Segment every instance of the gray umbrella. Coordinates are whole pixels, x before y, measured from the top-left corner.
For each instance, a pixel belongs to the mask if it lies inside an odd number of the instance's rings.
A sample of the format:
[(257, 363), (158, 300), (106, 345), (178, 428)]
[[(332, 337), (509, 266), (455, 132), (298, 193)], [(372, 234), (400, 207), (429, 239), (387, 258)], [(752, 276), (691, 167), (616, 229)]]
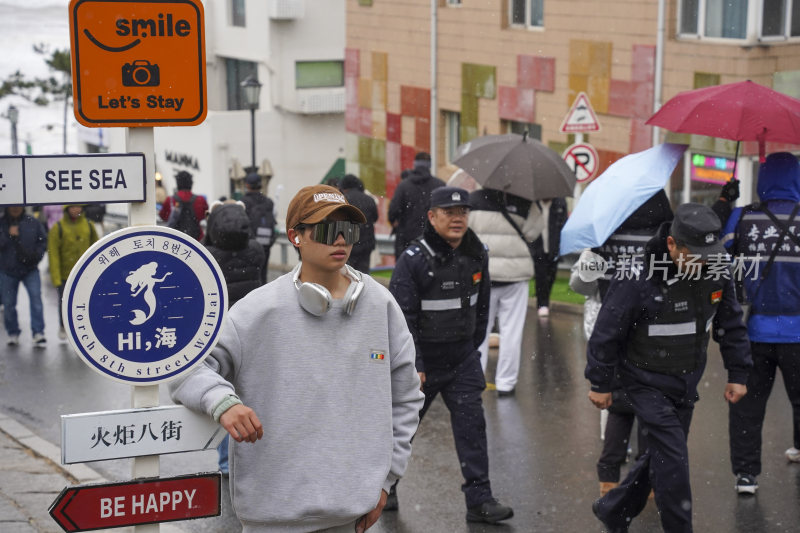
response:
[(459, 146), (453, 163), (465, 171), (485, 188), (503, 191), (533, 201), (541, 199), (572, 196), (576, 180), (576, 176), (560, 156), (556, 152), (537, 140), (527, 138), (527, 134), (485, 135)]

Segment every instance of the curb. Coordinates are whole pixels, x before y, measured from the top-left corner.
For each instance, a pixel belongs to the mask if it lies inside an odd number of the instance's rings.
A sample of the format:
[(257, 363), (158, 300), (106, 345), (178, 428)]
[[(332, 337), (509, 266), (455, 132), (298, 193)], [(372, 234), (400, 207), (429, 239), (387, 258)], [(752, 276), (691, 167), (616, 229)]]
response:
[(12, 418), (0, 412), (0, 430), (21, 445), (29, 450), (35, 455), (44, 459), (60, 471), (75, 484), (94, 483), (100, 483), (108, 481), (101, 474), (84, 464), (61, 465), (61, 451), (59, 447), (37, 436), (24, 426)]
[[(61, 451), (59, 447), (39, 437), (26, 427), (6, 414), (0, 411), (0, 431), (29, 451), (36, 457), (43, 459), (58, 470), (73, 484), (96, 484), (110, 482), (103, 475), (85, 464), (61, 465)], [(172, 523), (162, 523), (158, 525), (162, 533), (185, 533), (185, 531)], [(113, 531), (117, 533), (133, 532), (135, 527), (131, 527), (115, 528), (111, 530), (99, 530), (99, 532), (106, 531)]]

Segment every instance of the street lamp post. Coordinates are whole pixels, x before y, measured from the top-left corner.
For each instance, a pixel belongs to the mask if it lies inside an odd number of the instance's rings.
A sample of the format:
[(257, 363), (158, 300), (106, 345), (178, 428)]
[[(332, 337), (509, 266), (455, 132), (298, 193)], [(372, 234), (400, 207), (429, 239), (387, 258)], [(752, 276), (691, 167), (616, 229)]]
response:
[(17, 126), (19, 115), (19, 111), (15, 106), (11, 105), (8, 107), (7, 114), (8, 118), (11, 124), (11, 149), (13, 155), (18, 155), (18, 149)]
[(240, 83), (243, 90), (244, 104), (246, 108), (250, 109), (251, 117), (251, 168), (246, 170), (249, 172), (257, 172), (255, 152), (256, 154), (255, 141), (255, 111), (259, 108), (260, 90), (262, 85), (254, 76), (250, 76)]

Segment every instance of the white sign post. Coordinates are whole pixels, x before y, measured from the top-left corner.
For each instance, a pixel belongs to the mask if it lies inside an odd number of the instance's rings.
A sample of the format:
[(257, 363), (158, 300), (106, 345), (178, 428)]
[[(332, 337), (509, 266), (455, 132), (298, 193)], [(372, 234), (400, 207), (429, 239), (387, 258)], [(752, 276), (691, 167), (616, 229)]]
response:
[[(569, 147), (562, 156), (575, 173), (577, 179), (573, 196), (575, 203), (579, 200), (581, 192), (581, 182), (586, 180), (593, 176), (597, 168), (597, 153), (592, 146), (584, 143), (584, 133), (597, 132), (601, 130), (597, 117), (585, 92), (580, 92), (577, 96), (560, 127), (560, 133), (575, 133), (575, 144)], [(586, 156), (594, 158), (594, 169), (585, 177), (581, 179), (579, 173), (584, 173), (590, 162), (582, 161)], [(587, 147), (580, 152), (572, 150), (579, 146)]]
[[(98, 127), (104, 125), (127, 126), (126, 151), (155, 154), (153, 125), (196, 125), (203, 121), (207, 112), (203, 4), (196, 0), (152, 0), (137, 2), (71, 0), (69, 9), (74, 100), (77, 120), (88, 126)], [(103, 95), (119, 96), (118, 102), (133, 92), (149, 103), (155, 95), (147, 92), (163, 83), (164, 88), (175, 86), (184, 100), (196, 95), (196, 106), (187, 106), (190, 115), (181, 117), (171, 113), (178, 109), (149, 109), (139, 106), (137, 96), (130, 100), (131, 107), (109, 105), (89, 121), (83, 109), (98, 95), (98, 108), (103, 102)], [(147, 40), (136, 39), (121, 47), (110, 47), (102, 43), (108, 38), (114, 39), (114, 29), (120, 20), (147, 19), (154, 21), (163, 17), (167, 20), (176, 20), (183, 29), (174, 36), (171, 30), (156, 37), (151, 30)], [(154, 157), (145, 166), (145, 197), (130, 204), (129, 226), (155, 225), (155, 179)], [(158, 381), (154, 381), (133, 383), (132, 408), (159, 406)], [(133, 459), (133, 478), (157, 477), (159, 473), (159, 456), (154, 455)], [(132, 66), (144, 59), (153, 60), (156, 64), (136, 69), (146, 76), (146, 82), (137, 77)], [(136, 533), (159, 533), (159, 524), (135, 525)], [(152, 78), (160, 64), (164, 77)], [(67, 297), (61, 313), (68, 314)], [(83, 339), (73, 331), (71, 341)], [(133, 346), (137, 347), (136, 334), (133, 330)], [(108, 88), (124, 89), (124, 93), (112, 91)], [(216, 339), (208, 339), (210, 347)], [(152, 277), (145, 284), (155, 283)], [(126, 336), (124, 346), (130, 346)]]
[(225, 430), (207, 416), (196, 413), (183, 406), (174, 405), (153, 408), (120, 410), (66, 415), (62, 415), (62, 463), (66, 464), (203, 450), (216, 448), (226, 434)]
[(20, 156), (0, 157), (0, 205), (29, 205), (140, 202), (146, 200), (145, 179), (145, 157), (143, 153), (116, 154), (67, 155), (59, 156)]

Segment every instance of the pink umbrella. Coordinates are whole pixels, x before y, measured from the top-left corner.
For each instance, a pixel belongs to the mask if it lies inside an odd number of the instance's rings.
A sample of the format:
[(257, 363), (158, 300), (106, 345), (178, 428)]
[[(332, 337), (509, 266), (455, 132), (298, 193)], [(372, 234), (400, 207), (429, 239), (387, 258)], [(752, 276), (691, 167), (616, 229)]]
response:
[[(800, 144), (800, 100), (788, 96), (748, 80), (682, 92), (666, 102), (660, 110), (647, 120), (645, 124), (662, 127), (673, 132), (703, 135), (739, 141), (758, 141), (760, 160), (764, 161), (766, 141)], [(739, 146), (737, 141), (737, 156)]]

